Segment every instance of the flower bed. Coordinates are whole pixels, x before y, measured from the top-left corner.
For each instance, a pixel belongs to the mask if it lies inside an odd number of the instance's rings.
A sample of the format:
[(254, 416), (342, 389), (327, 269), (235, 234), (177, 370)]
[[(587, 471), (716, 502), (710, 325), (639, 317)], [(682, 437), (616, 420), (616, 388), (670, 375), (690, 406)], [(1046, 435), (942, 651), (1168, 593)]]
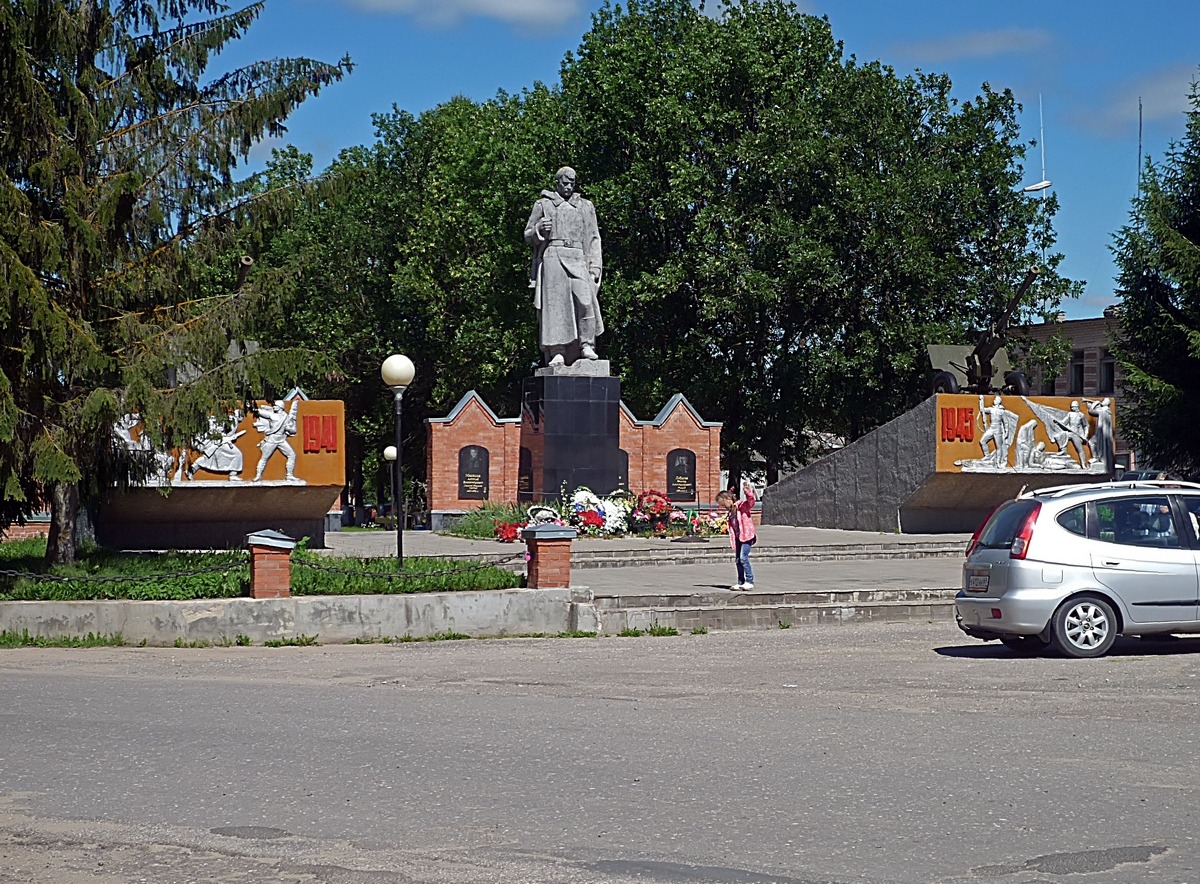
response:
[(502, 542), (515, 542), (521, 540), (524, 527), (534, 523), (563, 525), (575, 528), (581, 537), (612, 538), (626, 536), (680, 536), (690, 534), (709, 536), (725, 533), (727, 524), (725, 512), (720, 510), (702, 512), (694, 508), (686, 510), (674, 507), (663, 493), (652, 489), (635, 496), (626, 492), (618, 492), (603, 498), (584, 487), (580, 487), (557, 503), (549, 502), (530, 507), (528, 520), (524, 523), (494, 520), (494, 538)]

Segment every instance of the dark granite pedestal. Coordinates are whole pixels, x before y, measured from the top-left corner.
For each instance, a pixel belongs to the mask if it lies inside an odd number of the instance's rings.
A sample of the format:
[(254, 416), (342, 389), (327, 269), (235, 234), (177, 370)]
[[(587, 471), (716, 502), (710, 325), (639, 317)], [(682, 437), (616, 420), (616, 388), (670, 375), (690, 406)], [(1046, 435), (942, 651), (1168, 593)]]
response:
[(615, 491), (621, 483), (623, 462), (619, 439), (620, 379), (607, 376), (607, 363), (603, 375), (595, 373), (597, 365), (580, 365), (588, 374), (570, 372), (574, 366), (556, 369), (543, 369), (523, 382), (522, 401), (520, 471), (518, 479), (518, 499), (527, 502), (558, 498), (565, 491), (569, 493), (582, 486), (602, 496)]

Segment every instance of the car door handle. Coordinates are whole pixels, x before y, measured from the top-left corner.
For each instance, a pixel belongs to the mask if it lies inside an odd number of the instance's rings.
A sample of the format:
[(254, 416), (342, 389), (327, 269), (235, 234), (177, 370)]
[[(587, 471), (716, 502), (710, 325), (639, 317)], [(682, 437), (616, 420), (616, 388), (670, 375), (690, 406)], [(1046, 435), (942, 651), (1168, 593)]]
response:
[(1119, 561), (1103, 561), (1102, 564), (1107, 567), (1115, 567), (1120, 566), (1121, 562)]

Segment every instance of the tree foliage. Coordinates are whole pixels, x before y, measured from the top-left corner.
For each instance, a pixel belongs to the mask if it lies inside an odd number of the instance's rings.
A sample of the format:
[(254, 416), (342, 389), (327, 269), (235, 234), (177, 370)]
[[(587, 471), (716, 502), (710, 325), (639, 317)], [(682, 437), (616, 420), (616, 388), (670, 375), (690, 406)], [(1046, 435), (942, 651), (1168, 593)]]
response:
[(1123, 431), (1156, 466), (1190, 472), (1200, 469), (1200, 440), (1196, 433), (1195, 407), (1200, 398), (1200, 86), (1193, 82), (1184, 138), (1170, 146), (1160, 163), (1148, 160), (1142, 173), (1138, 197), (1134, 199), (1131, 220), (1115, 237), (1114, 253), (1118, 264), (1118, 312), (1123, 332), (1115, 354), (1125, 374), (1128, 397), (1122, 401)]
[[(73, 558), (75, 508), (100, 499), (131, 467), (112, 444), (112, 422), (123, 413), (140, 413), (156, 445), (168, 445), (200, 430), (213, 407), (247, 398), (294, 377), (313, 362), (309, 355), (265, 348), (251, 357), (228, 358), (231, 348), (263, 313), (279, 307), (267, 287), (239, 278), (237, 255), (256, 244), (255, 223), (282, 211), (292, 199), (233, 174), (256, 142), (266, 135), (280, 135), (293, 107), (349, 71), (349, 59), (333, 65), (302, 58), (257, 62), (205, 79), (213, 55), (243, 34), (261, 12), (261, 2), (232, 11), (216, 0), (70, 0), (54, 3), (27, 1), (0, 4), (0, 165), (0, 325), (5, 331), (0, 366), (0, 526), (21, 519), (48, 499), (55, 513), (48, 556), (58, 561)], [(168, 371), (186, 367), (184, 383), (167, 388)]]
[[(754, 450), (766, 456), (770, 470), (809, 458), (821, 433), (856, 438), (925, 397), (928, 387), (927, 343), (961, 341), (1001, 317), (1026, 270), (1053, 242), (1054, 200), (1032, 201), (1019, 192), (1022, 156), (1013, 96), (984, 86), (979, 97), (959, 103), (944, 75), (899, 76), (883, 64), (845, 57), (826, 20), (800, 14), (792, 4), (774, 0), (732, 3), (718, 20), (696, 10), (688, 0), (635, 0), (624, 7), (606, 6), (562, 70), (562, 89), (581, 178), (597, 207), (606, 236), (606, 349), (623, 371), (626, 398), (642, 406), (682, 389), (703, 413), (725, 421), (726, 465), (744, 468)], [(1050, 270), (1027, 296), (1024, 313), (1051, 308), (1077, 288), (1052, 272), (1061, 256), (1047, 255)]]

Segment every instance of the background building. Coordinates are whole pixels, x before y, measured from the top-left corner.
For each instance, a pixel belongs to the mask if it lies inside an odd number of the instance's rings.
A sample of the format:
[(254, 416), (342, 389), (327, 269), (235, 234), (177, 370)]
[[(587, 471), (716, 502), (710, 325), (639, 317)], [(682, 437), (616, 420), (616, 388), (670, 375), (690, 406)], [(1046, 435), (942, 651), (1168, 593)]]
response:
[[(1052, 377), (1034, 375), (1030, 377), (1033, 394), (1095, 398), (1112, 397), (1117, 403), (1115, 426), (1115, 461), (1118, 468), (1133, 469), (1140, 466), (1136, 453), (1121, 433), (1120, 405), (1124, 397), (1124, 375), (1112, 352), (1112, 344), (1120, 337), (1120, 323), (1111, 306), (1098, 318), (1071, 320), (1066, 319), (1022, 328), (1018, 333), (1038, 342), (1045, 342), (1060, 334), (1071, 346), (1070, 360), (1061, 373)], [(1019, 350), (1019, 344), (1012, 349)]]

